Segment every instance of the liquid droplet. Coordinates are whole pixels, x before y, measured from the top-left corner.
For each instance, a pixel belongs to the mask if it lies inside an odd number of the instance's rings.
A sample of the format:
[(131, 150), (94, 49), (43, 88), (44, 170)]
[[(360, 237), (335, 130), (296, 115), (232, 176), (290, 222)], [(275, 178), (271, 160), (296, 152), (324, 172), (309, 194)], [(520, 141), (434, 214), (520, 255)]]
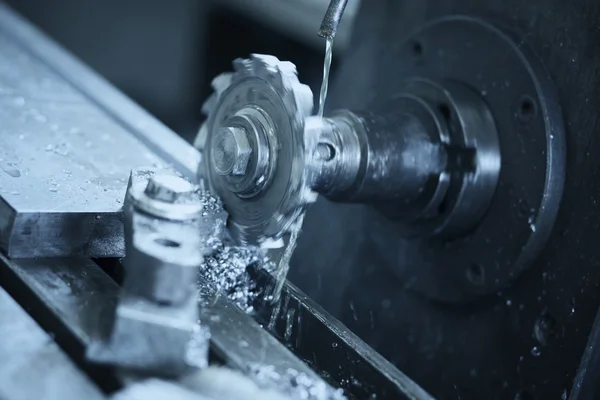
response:
[(17, 169), (12, 168), (4, 169), (4, 171), (10, 176), (14, 178), (17, 178), (21, 176), (21, 172)]
[(536, 346), (534, 346), (531, 350), (531, 354), (535, 357), (539, 357), (541, 354), (541, 350)]
[(292, 308), (287, 311), (286, 316), (286, 326), (284, 334), (284, 337), (285, 341), (289, 341), (291, 338), (293, 327), (295, 313), (295, 309)]

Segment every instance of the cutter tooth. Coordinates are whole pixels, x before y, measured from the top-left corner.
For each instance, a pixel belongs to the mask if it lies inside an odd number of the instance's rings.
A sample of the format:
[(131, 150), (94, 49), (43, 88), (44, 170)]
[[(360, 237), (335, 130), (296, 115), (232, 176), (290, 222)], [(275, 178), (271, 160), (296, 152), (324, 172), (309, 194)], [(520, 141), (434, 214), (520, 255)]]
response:
[(292, 92), (296, 83), (298, 82), (297, 75), (291, 71), (288, 67), (277, 65), (276, 67), (277, 71), (273, 81), (273, 85), (285, 92)]
[(281, 62), (277, 65), (278, 75), (278, 81), (277, 83), (281, 85), (281, 87), (287, 90), (293, 91), (296, 86), (300, 84), (298, 80), (296, 67), (292, 63), (288, 62)]
[(296, 66), (292, 63), (288, 61), (280, 61), (278, 65), (279, 70), (283, 73), (287, 75), (297, 77), (297, 70)]
[(203, 104), (201, 110), (204, 115), (209, 116), (210, 114), (214, 109), (217, 103), (218, 99), (217, 93), (213, 93)]
[(250, 58), (254, 66), (255, 71), (264, 68), (270, 71), (276, 71), (276, 68), (280, 61), (277, 57), (269, 55), (259, 54), (251, 54)]
[(251, 57), (253, 69), (253, 74), (269, 83), (274, 84), (275, 80), (278, 75), (278, 70), (277, 66), (279, 61), (276, 57), (272, 56), (257, 54), (252, 54)]
[(313, 112), (314, 104), (314, 97), (312, 91), (309, 86), (302, 84), (298, 84), (295, 89), (294, 92), (298, 106), (305, 117), (311, 116)]
[(233, 73), (222, 73), (214, 78), (211, 83), (213, 89), (219, 97), (231, 84), (233, 79)]
[(242, 75), (251, 75), (252, 73), (252, 64), (250, 60), (246, 59), (238, 58), (233, 61), (233, 63), (234, 71)]
[(206, 140), (208, 133), (207, 123), (206, 122), (202, 124), (200, 129), (194, 141), (193, 146), (197, 149), (202, 152), (204, 149), (206, 142)]

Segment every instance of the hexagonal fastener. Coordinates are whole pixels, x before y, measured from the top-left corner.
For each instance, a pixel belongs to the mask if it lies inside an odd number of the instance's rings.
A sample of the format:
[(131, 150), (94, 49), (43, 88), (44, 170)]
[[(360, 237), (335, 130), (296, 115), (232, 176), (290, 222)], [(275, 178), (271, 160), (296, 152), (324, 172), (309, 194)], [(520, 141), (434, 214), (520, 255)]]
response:
[(195, 186), (187, 180), (181, 177), (171, 174), (159, 173), (152, 176), (149, 180), (144, 193), (150, 198), (168, 203), (175, 203), (184, 198), (189, 198), (196, 190)]
[(211, 151), (212, 159), (212, 165), (217, 174), (224, 176), (229, 175), (241, 176), (246, 174), (249, 161), (252, 153), (252, 149), (249, 141), (245, 129), (238, 127), (225, 127), (220, 129), (216, 132)]

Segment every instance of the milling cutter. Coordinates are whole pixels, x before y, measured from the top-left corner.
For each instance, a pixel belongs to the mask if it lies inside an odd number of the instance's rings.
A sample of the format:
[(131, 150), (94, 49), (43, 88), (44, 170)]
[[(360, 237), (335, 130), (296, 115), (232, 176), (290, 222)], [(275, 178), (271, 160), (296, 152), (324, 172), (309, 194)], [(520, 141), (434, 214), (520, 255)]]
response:
[[(369, 94), (371, 104), (363, 110), (338, 110), (326, 117), (312, 116), (313, 97), (309, 88), (299, 82), (294, 65), (263, 54), (234, 61), (234, 72), (220, 75), (212, 82), (215, 92), (203, 108), (208, 117), (195, 142), (204, 155), (199, 175), (213, 192), (220, 196), (230, 216), (230, 227), (242, 242), (258, 244), (282, 237), (319, 194), (332, 201), (368, 204), (371, 208), (371, 234), (375, 242), (389, 250), (385, 261), (401, 278), (433, 276), (446, 287), (419, 278), (417, 282), (427, 282), (417, 289), (435, 298), (454, 301), (497, 290), (525, 267), (543, 246), (557, 213), (564, 177), (564, 131), (559, 106), (543, 67), (523, 48), (517, 48), (503, 31), (487, 23), (470, 17), (457, 17), (435, 22), (402, 45), (408, 61), (387, 93)], [(473, 46), (485, 46), (493, 41), (515, 65), (506, 78), (516, 85), (518, 105), (498, 103), (478, 89), (474, 80), (489, 65), (458, 59), (466, 67), (449, 69), (440, 61), (418, 59), (423, 36), (443, 37), (443, 32), (459, 28), (474, 41)], [(514, 220), (515, 192), (529, 206), (532, 217), (527, 224)], [(497, 237), (515, 234), (515, 239), (501, 259), (496, 256)], [(535, 184), (519, 175), (523, 166), (533, 166)], [(519, 153), (513, 148), (516, 140), (524, 143)], [(503, 268), (491, 268), (501, 262)]]

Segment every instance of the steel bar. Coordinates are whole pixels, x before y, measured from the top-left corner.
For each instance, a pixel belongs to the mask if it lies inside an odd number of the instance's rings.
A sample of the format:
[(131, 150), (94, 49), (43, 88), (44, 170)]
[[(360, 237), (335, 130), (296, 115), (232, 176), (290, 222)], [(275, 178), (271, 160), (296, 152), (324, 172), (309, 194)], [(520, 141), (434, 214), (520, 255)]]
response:
[(51, 337), (15, 302), (4, 289), (0, 288), (0, 335), (3, 339), (0, 344), (0, 397), (4, 400), (26, 400), (34, 398), (40, 400), (70, 400), (85, 399), (94, 400), (107, 398), (93, 383), (68, 357), (53, 341)]

